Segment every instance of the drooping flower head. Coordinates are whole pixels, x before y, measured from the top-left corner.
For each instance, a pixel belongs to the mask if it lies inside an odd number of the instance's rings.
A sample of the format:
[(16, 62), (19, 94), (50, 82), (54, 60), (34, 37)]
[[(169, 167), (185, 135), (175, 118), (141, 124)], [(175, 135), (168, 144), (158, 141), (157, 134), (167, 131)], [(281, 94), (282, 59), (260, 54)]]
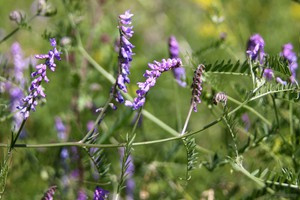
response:
[(40, 98), (45, 98), (46, 95), (41, 85), (42, 81), (49, 82), (49, 80), (46, 74), (46, 71), (48, 67), (51, 71), (55, 71), (56, 67), (55, 60), (61, 60), (60, 54), (62, 54), (56, 48), (56, 41), (53, 37), (53, 39), (50, 39), (51, 46), (54, 48), (47, 53), (49, 54), (45, 54), (37, 55), (34, 57), (38, 59), (43, 59), (46, 61), (42, 64), (40, 64), (36, 66), (36, 71), (31, 74), (31, 78), (35, 78), (31, 83), (29, 90), (29, 95), (24, 98), (21, 100), (25, 103), (21, 106), (16, 107), (21, 111), (22, 115), (23, 113), (23, 118), (26, 119), (30, 116), (29, 115), (30, 110), (35, 111), (35, 107), (37, 106), (39, 97)]
[(216, 106), (218, 103), (223, 103), (225, 106), (227, 103), (227, 95), (223, 92), (218, 92), (214, 97), (213, 102)]
[(92, 199), (97, 200), (104, 200), (108, 198), (109, 191), (107, 191), (103, 189), (98, 186), (97, 186), (94, 192), (94, 198)]
[(202, 88), (202, 78), (205, 66), (202, 64), (200, 64), (197, 68), (194, 73), (193, 82), (191, 88), (192, 86), (192, 95), (191, 104), (192, 102), (194, 112), (197, 112), (197, 104), (201, 103), (201, 99), (200, 99)]
[(264, 48), (265, 44), (263, 38), (258, 34), (254, 34), (249, 38), (247, 46), (247, 50), (246, 52), (250, 59), (253, 60), (259, 60), (261, 64), (262, 62), (263, 64), (264, 54)]
[[(169, 50), (170, 58), (178, 58), (179, 56), (179, 46), (177, 41), (175, 37), (176, 36), (170, 36), (169, 39)], [(172, 70), (175, 78), (177, 82), (180, 86), (184, 87), (186, 86), (186, 82), (184, 81), (186, 77), (185, 76), (185, 69), (182, 67), (177, 67)]]
[[(119, 16), (119, 26), (118, 26), (120, 34), (119, 49), (119, 58), (118, 56), (119, 63), (119, 67), (117, 81), (117, 85), (119, 89), (126, 93), (127, 92), (127, 88), (125, 84), (129, 84), (130, 80), (128, 76), (130, 73), (129, 68), (130, 70), (130, 62), (132, 61), (132, 57), (133, 53), (132, 50), (135, 46), (131, 44), (129, 40), (133, 35), (134, 31), (132, 30), (133, 26), (129, 26), (131, 23), (131, 18), (133, 14), (132, 15), (128, 9), (125, 13)], [(116, 95), (116, 99), (118, 102), (123, 103), (123, 98), (120, 93)]]
[(161, 62), (154, 61), (154, 63), (149, 63), (148, 66), (151, 69), (146, 71), (143, 76), (147, 78), (145, 82), (139, 82), (138, 85), (139, 89), (136, 92), (137, 96), (134, 100), (133, 102), (128, 101), (125, 101), (125, 105), (131, 107), (135, 110), (143, 106), (145, 102), (146, 98), (146, 95), (150, 89), (150, 88), (154, 86), (157, 80), (157, 79), (162, 73), (178, 67), (182, 66), (182, 63), (180, 58), (172, 58), (174, 59), (169, 59), (165, 60), (164, 58)]
[(279, 55), (283, 57), (288, 61), (290, 70), (292, 74), (291, 81), (292, 82), (294, 82), (296, 78), (296, 70), (298, 67), (297, 60), (297, 56), (295, 52), (293, 52), (293, 45), (290, 43), (289, 43), (282, 46), (282, 51)]

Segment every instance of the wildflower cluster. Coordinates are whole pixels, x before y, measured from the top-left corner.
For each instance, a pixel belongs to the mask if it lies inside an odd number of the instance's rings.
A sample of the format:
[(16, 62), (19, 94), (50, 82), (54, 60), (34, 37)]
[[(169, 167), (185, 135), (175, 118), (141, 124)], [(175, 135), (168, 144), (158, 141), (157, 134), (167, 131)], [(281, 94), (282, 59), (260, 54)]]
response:
[(139, 81), (138, 86), (140, 89), (136, 91), (137, 97), (133, 100), (135, 101), (131, 102), (127, 100), (124, 105), (131, 107), (135, 110), (143, 106), (145, 102), (146, 95), (152, 86), (153, 87), (155, 84), (157, 79), (162, 73), (175, 68), (182, 66), (182, 63), (180, 58), (172, 58), (174, 59), (169, 59), (165, 60), (164, 58), (161, 62), (154, 61), (154, 63), (149, 63), (148, 66), (151, 70), (146, 70), (146, 71), (143, 76), (147, 78), (145, 82), (140, 82)]
[[(253, 34), (249, 39), (246, 52), (249, 57), (252, 61), (256, 61), (258, 60), (260, 64), (263, 64), (265, 60), (264, 61), (266, 53), (265, 55), (264, 49), (265, 43), (262, 37), (258, 34)], [(296, 70), (298, 67), (297, 60), (297, 56), (295, 52), (293, 52), (293, 46), (291, 43), (287, 43), (282, 46), (282, 50), (279, 55), (285, 59), (289, 63), (289, 67), (291, 72), (290, 82), (293, 83), (296, 81)], [(274, 77), (274, 73), (272, 69), (268, 68), (264, 68), (263, 71), (263, 76), (267, 79), (265, 80), (271, 81)], [(287, 81), (282, 80), (281, 77), (276, 77), (276, 81), (281, 84), (286, 85)]]
[[(133, 53), (132, 50), (135, 46), (131, 44), (129, 40), (133, 35), (133, 29), (132, 31), (133, 26), (127, 26), (131, 24), (131, 18), (133, 14), (132, 15), (128, 9), (125, 13), (119, 16), (119, 26), (118, 26), (120, 34), (120, 38), (119, 57), (119, 68), (117, 80), (117, 85), (119, 89), (126, 93), (127, 92), (127, 88), (125, 84), (130, 82), (130, 80), (128, 76), (130, 73), (129, 68), (130, 70), (130, 62), (132, 61), (132, 57)], [(116, 96), (116, 100), (121, 103), (125, 102), (120, 92), (118, 91)]]
[(41, 84), (43, 80), (48, 83), (49, 81), (48, 77), (46, 75), (47, 66), (51, 71), (55, 71), (56, 67), (55, 60), (61, 60), (60, 54), (62, 54), (56, 48), (56, 40), (54, 39), (50, 39), (51, 46), (54, 48), (47, 53), (49, 54), (46, 54), (36, 55), (35, 58), (40, 59), (45, 59), (45, 63), (37, 65), (36, 67), (36, 71), (31, 74), (31, 78), (35, 78), (31, 83), (31, 85), (29, 89), (29, 95), (22, 99), (24, 103), (22, 106), (17, 107), (21, 112), (23, 114), (23, 118), (26, 119), (30, 116), (29, 115), (30, 110), (35, 111), (35, 107), (37, 106), (39, 97), (40, 98), (45, 98), (46, 94), (45, 94), (41, 85)]

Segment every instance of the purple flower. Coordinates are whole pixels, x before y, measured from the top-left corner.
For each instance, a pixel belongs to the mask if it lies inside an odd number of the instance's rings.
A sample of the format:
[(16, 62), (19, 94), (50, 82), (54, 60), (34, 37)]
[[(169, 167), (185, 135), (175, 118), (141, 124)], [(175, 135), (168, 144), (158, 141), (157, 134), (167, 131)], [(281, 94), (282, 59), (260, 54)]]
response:
[(264, 46), (265, 44), (263, 38), (258, 34), (254, 34), (249, 38), (247, 46), (247, 50), (246, 52), (250, 59), (253, 60), (257, 60), (257, 59), (261, 62), (259, 63), (263, 63), (264, 55)]
[(135, 110), (143, 106), (145, 102), (146, 98), (145, 97), (148, 92), (150, 88), (154, 86), (158, 77), (164, 72), (168, 71), (174, 68), (181, 67), (182, 63), (180, 58), (172, 58), (174, 59), (169, 59), (165, 60), (164, 58), (161, 62), (154, 61), (154, 63), (149, 63), (148, 66), (151, 69), (146, 71), (143, 76), (147, 78), (145, 82), (139, 82), (138, 84), (139, 90), (136, 91), (137, 96), (134, 100), (133, 102), (128, 101), (125, 101), (125, 105), (131, 107)]
[[(170, 58), (178, 58), (179, 56), (179, 46), (177, 41), (175, 37), (176, 36), (170, 36), (169, 41), (169, 50)], [(177, 67), (172, 70), (175, 78), (177, 82), (180, 86), (184, 87), (186, 86), (186, 82), (184, 82), (185, 78), (185, 69), (182, 67)]]
[(77, 200), (87, 200), (88, 198), (88, 197), (84, 191), (85, 190), (80, 189), (82, 190), (79, 190), (77, 198)]
[(30, 110), (35, 111), (35, 107), (37, 106), (38, 102), (37, 100), (40, 98), (45, 98), (45, 94), (43, 89), (41, 85), (42, 81), (49, 82), (49, 80), (47, 76), (46, 77), (46, 72), (47, 66), (51, 71), (55, 71), (56, 65), (54, 62), (55, 59), (60, 60), (61, 60), (60, 56), (61, 52), (59, 52), (56, 48), (56, 43), (55, 39), (50, 39), (51, 46), (54, 48), (47, 53), (49, 54), (36, 55), (35, 57), (38, 59), (45, 59), (45, 63), (37, 65), (36, 67), (36, 71), (31, 74), (31, 78), (35, 78), (31, 83), (31, 85), (29, 89), (29, 95), (21, 100), (25, 103), (21, 106), (16, 107), (21, 111), (22, 115), (23, 113), (23, 118), (26, 119), (30, 116), (29, 115)]
[(295, 52), (293, 52), (293, 45), (290, 43), (289, 43), (282, 46), (282, 53), (281, 51), (280, 56), (284, 57), (288, 62), (289, 64), (290, 70), (292, 74), (291, 80), (292, 84), (295, 80), (296, 78), (296, 70), (298, 67), (297, 60), (297, 56)]
[[(119, 49), (119, 68), (117, 80), (117, 85), (119, 89), (126, 93), (127, 92), (127, 88), (125, 84), (129, 84), (130, 80), (128, 76), (130, 73), (129, 68), (130, 70), (130, 62), (132, 61), (132, 57), (133, 53), (132, 50), (135, 46), (131, 44), (129, 40), (133, 35), (134, 31), (132, 30), (133, 26), (127, 26), (131, 24), (131, 18), (133, 14), (132, 15), (128, 9), (125, 13), (119, 16), (119, 26), (118, 26), (120, 34)], [(124, 99), (119, 92), (116, 97), (116, 101), (120, 103), (124, 103)]]
[(107, 191), (103, 189), (98, 186), (97, 186), (94, 192), (94, 200), (104, 200), (108, 198), (109, 191)]
[(205, 66), (202, 64), (200, 64), (197, 68), (194, 73), (193, 82), (191, 88), (192, 86), (192, 95), (191, 104), (192, 102), (194, 112), (197, 112), (197, 104), (201, 103), (201, 99), (200, 99), (202, 88), (202, 78)]
[(267, 68), (265, 69), (264, 70), (263, 76), (267, 79), (265, 80), (268, 80), (269, 81), (273, 79), (274, 75), (273, 70), (268, 68)]
[(55, 120), (55, 127), (58, 134), (58, 138), (62, 141), (66, 141), (67, 139), (66, 127), (65, 126), (62, 121), (60, 117), (56, 117)]
[(277, 77), (276, 80), (277, 82), (283, 85), (286, 85), (287, 83), (288, 82), (284, 81), (279, 77)]

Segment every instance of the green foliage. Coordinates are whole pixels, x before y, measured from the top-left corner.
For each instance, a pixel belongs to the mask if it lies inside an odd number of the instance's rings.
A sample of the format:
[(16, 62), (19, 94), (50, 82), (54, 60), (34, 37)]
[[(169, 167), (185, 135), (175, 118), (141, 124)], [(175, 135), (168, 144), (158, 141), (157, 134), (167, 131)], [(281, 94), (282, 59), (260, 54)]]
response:
[(183, 142), (185, 146), (186, 150), (187, 161), (186, 166), (187, 164), (186, 175), (186, 179), (187, 181), (191, 179), (190, 171), (191, 171), (196, 168), (197, 161), (198, 157), (197, 154), (195, 138), (191, 137), (185, 137), (187, 138), (183, 138)]

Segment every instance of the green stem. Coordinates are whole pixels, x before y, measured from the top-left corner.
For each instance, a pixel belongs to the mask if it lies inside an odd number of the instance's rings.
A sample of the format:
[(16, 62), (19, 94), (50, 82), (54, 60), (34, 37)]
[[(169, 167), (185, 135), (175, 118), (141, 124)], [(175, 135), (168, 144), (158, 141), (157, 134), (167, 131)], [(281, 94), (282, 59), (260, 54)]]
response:
[(15, 146), (16, 142), (18, 139), (19, 135), (20, 135), (23, 128), (25, 124), (26, 120), (27, 119), (24, 119), (21, 124), (16, 136), (14, 138), (12, 133), (12, 139), (9, 149), (9, 151), (10, 153)]
[[(63, 142), (61, 143), (41, 144), (15, 144), (14, 148), (54, 148), (68, 146), (88, 147), (105, 148), (115, 148), (122, 147), (126, 146), (126, 143), (114, 144), (88, 144), (80, 142)], [(205, 130), (213, 126), (222, 120), (222, 116), (216, 120), (213, 121), (205, 126), (201, 129), (190, 133), (188, 133), (182, 136), (180, 136), (172, 137), (169, 138), (150, 141), (133, 143), (132, 146), (139, 146), (155, 144), (167, 142), (176, 140), (191, 136), (204, 131)], [(202, 147), (198, 147), (198, 150), (208, 154), (212, 154), (215, 153)], [(6, 144), (0, 143), (0, 147), (8, 147), (8, 145)]]
[(255, 75), (253, 71), (253, 67), (250, 56), (248, 59), (248, 61), (250, 68), (251, 75), (253, 87), (254, 90), (256, 84), (255, 83)]
[(227, 96), (228, 100), (229, 100), (234, 103), (239, 105), (239, 107), (238, 107), (234, 110), (229, 113), (229, 115), (233, 114), (238, 109), (241, 107), (244, 107), (245, 108), (254, 114), (259, 118), (265, 122), (269, 127), (270, 125), (271, 127), (272, 123), (258, 112), (254, 109), (251, 107), (246, 105), (249, 101), (247, 100), (243, 102), (243, 103), (229, 96)]
[[(12, 31), (2, 39), (0, 40), (0, 44), (7, 40), (9, 38), (13, 35), (18, 31), (19, 31), (21, 27), (20, 26), (20, 25)], [(27, 23), (28, 23), (34, 19), (34, 18), (38, 16), (38, 14), (36, 14), (30, 18)]]
[(184, 135), (185, 132), (188, 124), (189, 120), (190, 119), (193, 108), (193, 104), (191, 103), (190, 107), (186, 120), (183, 128), (180, 135), (182, 135), (180, 136)]
[(102, 109), (101, 110), (101, 111), (93, 125), (93, 126), (88, 132), (83, 139), (78, 142), (83, 143), (85, 143), (87, 140), (91, 135), (96, 127), (97, 126), (98, 126), (100, 122), (103, 118), (106, 110), (107, 110), (108, 107), (110, 102), (112, 101), (113, 97), (112, 93)]

